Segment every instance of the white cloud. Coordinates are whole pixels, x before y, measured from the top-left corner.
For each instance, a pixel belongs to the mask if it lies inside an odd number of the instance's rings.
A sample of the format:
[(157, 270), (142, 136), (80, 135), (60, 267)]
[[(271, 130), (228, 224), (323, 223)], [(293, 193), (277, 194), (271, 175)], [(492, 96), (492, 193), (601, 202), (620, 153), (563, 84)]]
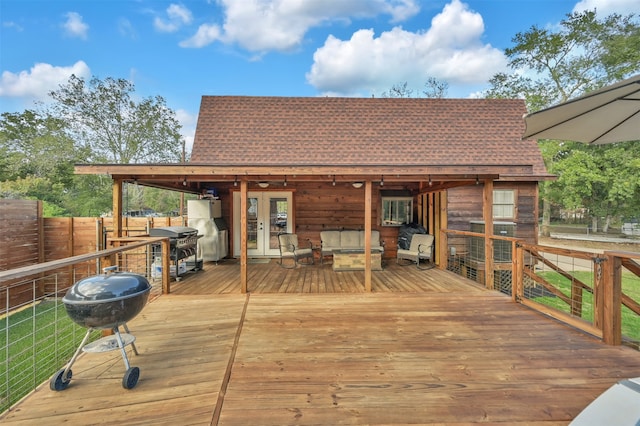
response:
[(469, 10), (467, 5), (457, 0), (452, 0), (431, 22), (431, 26), (427, 31), (411, 32), (396, 27), (375, 37), (373, 30), (365, 29), (355, 32), (349, 40), (340, 40), (330, 35), (323, 45), (314, 53), (314, 63), (307, 75), (308, 82), (322, 92), (349, 94), (358, 93), (367, 94), (379, 94), (398, 82), (407, 82), (409, 87), (421, 88), (430, 76), (448, 82), (450, 86), (484, 84), (497, 72), (506, 68), (506, 59), (501, 51), (481, 41), (484, 30), (482, 16)]
[(216, 25), (212, 25), (204, 24), (199, 27), (197, 32), (195, 35), (188, 39), (179, 43), (180, 47), (195, 48), (200, 48), (205, 46), (221, 38), (221, 33), (220, 28)]
[(417, 0), (328, 0), (320, 1), (284, 0), (219, 0), (218, 2), (224, 9), (225, 21), (222, 25), (211, 23), (200, 26), (197, 35), (179, 44), (184, 47), (202, 47), (215, 41), (219, 41), (230, 44), (237, 44), (248, 51), (263, 52), (272, 50), (283, 51), (290, 51), (299, 47), (304, 40), (304, 35), (312, 28), (333, 21), (347, 20), (354, 18), (374, 17), (383, 14), (390, 15), (392, 22), (398, 22), (416, 14), (419, 9)]
[(5, 21), (1, 23), (3, 28), (13, 29), (19, 32), (21, 32), (23, 31), (23, 27), (17, 23), (12, 21)]
[(580, 0), (575, 6), (573, 10), (575, 12), (580, 12), (586, 10), (591, 10), (596, 9), (598, 16), (604, 17), (613, 13), (616, 13), (624, 15), (632, 13), (637, 14), (640, 9), (640, 7), (637, 0)]
[(15, 98), (21, 98), (27, 101), (45, 100), (49, 92), (58, 89), (60, 85), (66, 83), (71, 75), (74, 74), (79, 77), (87, 78), (90, 77), (90, 70), (84, 61), (79, 61), (69, 67), (58, 67), (43, 63), (37, 63), (30, 70), (17, 73), (12, 73), (8, 71), (4, 71), (0, 79), (0, 97)]
[(132, 39), (137, 39), (137, 35), (135, 30), (130, 20), (124, 18), (120, 18), (117, 23), (118, 32), (124, 37)]
[(83, 22), (83, 17), (79, 14), (75, 12), (70, 12), (65, 15), (67, 19), (62, 26), (64, 29), (66, 34), (72, 37), (77, 37), (83, 39), (87, 39), (87, 35), (89, 28), (87, 24)]
[(166, 11), (168, 19), (167, 20), (157, 17), (154, 20), (154, 28), (161, 32), (175, 32), (183, 25), (187, 25), (191, 23), (193, 19), (191, 11), (183, 6), (175, 4), (171, 4)]

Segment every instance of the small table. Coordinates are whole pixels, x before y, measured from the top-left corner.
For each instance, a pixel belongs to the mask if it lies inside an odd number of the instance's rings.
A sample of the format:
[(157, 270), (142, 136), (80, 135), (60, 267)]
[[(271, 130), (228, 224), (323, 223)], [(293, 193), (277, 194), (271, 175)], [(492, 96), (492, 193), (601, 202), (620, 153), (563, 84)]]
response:
[[(340, 249), (338, 250), (333, 250), (333, 264), (332, 266), (334, 271), (357, 271), (365, 269), (365, 249)], [(371, 270), (382, 270), (381, 259), (382, 261), (382, 252), (377, 249), (371, 249)]]

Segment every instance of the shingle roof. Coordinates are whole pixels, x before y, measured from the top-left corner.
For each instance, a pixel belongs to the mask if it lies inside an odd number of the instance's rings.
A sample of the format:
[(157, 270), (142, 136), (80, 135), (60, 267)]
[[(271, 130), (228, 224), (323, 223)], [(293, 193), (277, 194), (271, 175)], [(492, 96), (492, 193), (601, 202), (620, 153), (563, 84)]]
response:
[(523, 116), (526, 112), (524, 101), (507, 99), (470, 99), (291, 97), (261, 97), (203, 96), (200, 109), (191, 162), (200, 164), (282, 166), (327, 165), (385, 165), (389, 166), (418, 165), (502, 165), (506, 164), (533, 165), (533, 175), (546, 174), (536, 140), (520, 140), (524, 130)]

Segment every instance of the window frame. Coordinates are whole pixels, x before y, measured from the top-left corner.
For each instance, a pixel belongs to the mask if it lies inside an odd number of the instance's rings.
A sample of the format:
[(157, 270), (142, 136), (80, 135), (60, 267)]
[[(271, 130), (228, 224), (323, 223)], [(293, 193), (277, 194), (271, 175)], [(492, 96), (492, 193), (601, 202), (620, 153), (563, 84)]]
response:
[[(515, 221), (517, 213), (517, 189), (500, 188), (500, 189), (493, 189), (493, 195), (492, 216), (494, 220), (505, 221), (503, 220)], [(497, 193), (510, 193), (512, 197), (510, 204), (501, 200), (500, 204), (496, 202), (498, 198)], [(503, 208), (495, 208), (498, 207), (504, 207), (509, 205), (511, 209), (511, 215), (507, 216), (503, 213), (497, 214), (497, 211), (503, 211)]]
[[(381, 210), (380, 214), (381, 218), (381, 226), (386, 227), (399, 227), (405, 224), (412, 223), (413, 221), (413, 197), (409, 196), (381, 196)], [(404, 202), (409, 204), (405, 208), (406, 216), (400, 220), (396, 213), (396, 217), (394, 217), (394, 212), (400, 212), (402, 210), (398, 208), (398, 204)], [(391, 203), (395, 208), (385, 209), (385, 203)], [(390, 212), (390, 216), (388, 221), (386, 216), (387, 212)]]

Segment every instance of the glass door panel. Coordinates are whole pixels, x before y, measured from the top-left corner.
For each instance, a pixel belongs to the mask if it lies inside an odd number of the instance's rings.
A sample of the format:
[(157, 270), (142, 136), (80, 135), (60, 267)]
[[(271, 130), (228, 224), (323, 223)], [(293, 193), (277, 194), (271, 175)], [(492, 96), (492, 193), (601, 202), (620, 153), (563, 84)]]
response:
[(279, 252), (278, 233), (287, 232), (288, 226), (288, 199), (281, 197), (269, 197), (269, 221), (270, 225), (269, 236), (269, 250), (278, 250), (278, 254)]
[(259, 203), (258, 198), (249, 196), (247, 206), (247, 250), (256, 250), (258, 247), (258, 211)]
[[(291, 232), (292, 226), (291, 222), (292, 192), (276, 192), (272, 191), (258, 192), (250, 191), (248, 195), (247, 204), (247, 253), (250, 257), (255, 256), (279, 256), (278, 234), (282, 232)], [(236, 191), (233, 195), (234, 222), (234, 256), (239, 257), (241, 245), (241, 232), (239, 224), (241, 220), (240, 209), (241, 202), (240, 193)]]

